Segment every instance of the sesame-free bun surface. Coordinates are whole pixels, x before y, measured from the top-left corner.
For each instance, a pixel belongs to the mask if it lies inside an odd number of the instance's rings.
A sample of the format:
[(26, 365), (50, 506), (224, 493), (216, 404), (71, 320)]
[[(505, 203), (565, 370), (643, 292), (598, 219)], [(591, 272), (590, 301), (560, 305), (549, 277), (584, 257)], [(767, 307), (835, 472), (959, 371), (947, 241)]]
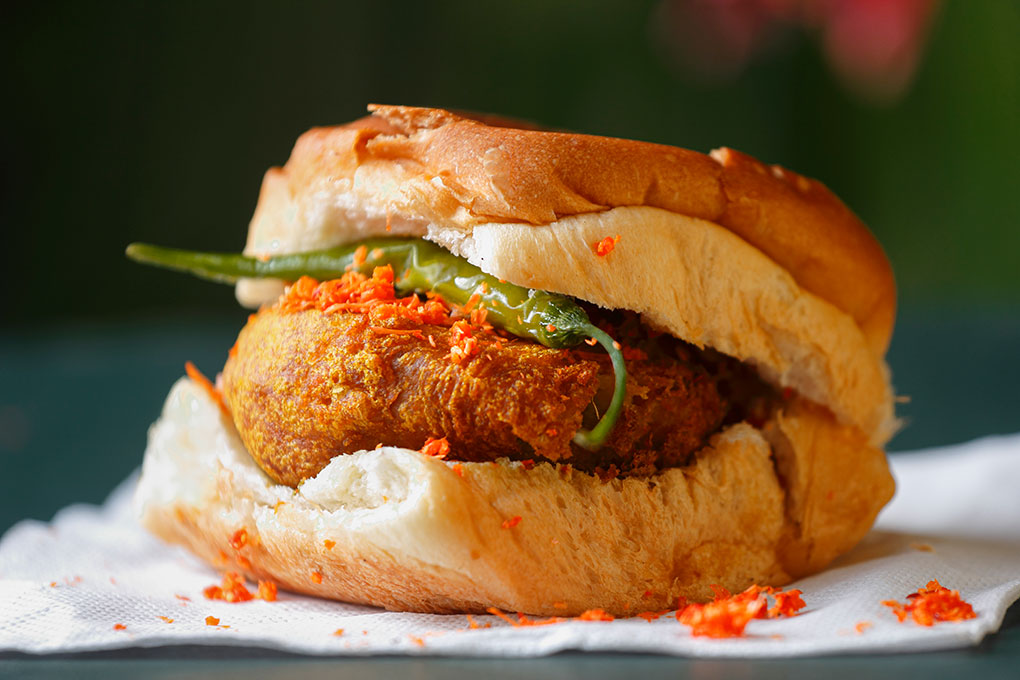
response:
[(372, 106), (374, 115), (344, 126), (314, 129), (301, 136), (286, 166), (268, 171), (251, 228), (246, 253), (270, 254), (322, 247), (382, 233), (425, 235), (448, 228), (469, 239), (476, 226), (491, 223), (549, 224), (570, 216), (599, 213), (617, 207), (648, 206), (718, 224), (737, 235), (786, 269), (802, 288), (832, 303), (854, 319), (877, 355), (885, 353), (895, 314), (895, 286), (890, 266), (880, 247), (859, 219), (821, 183), (724, 147), (708, 155), (673, 147), (621, 139), (510, 127), (510, 122), (488, 119), (494, 125), (444, 110), (393, 106)]
[[(151, 430), (136, 502), (143, 524), (165, 540), (183, 545), (214, 565), (260, 579), (270, 579), (288, 590), (393, 609), (434, 612), (479, 612), (490, 606), (537, 615), (575, 615), (589, 608), (602, 608), (617, 616), (673, 607), (678, 599), (706, 600), (712, 583), (737, 591), (753, 583), (779, 585), (819, 569), (860, 540), (893, 490), (883, 452), (867, 444), (855, 429), (838, 425), (825, 410), (796, 399), (760, 431), (741, 423), (718, 433), (688, 467), (669, 469), (653, 476), (601, 482), (597, 477), (540, 464), (529, 470), (518, 463), (455, 463), (392, 447), (337, 456), (316, 476), (296, 488), (274, 484), (250, 458), (231, 423), (202, 388), (184, 378), (173, 387), (160, 418)], [(247, 532), (247, 544), (235, 549), (230, 539), (242, 528)]]

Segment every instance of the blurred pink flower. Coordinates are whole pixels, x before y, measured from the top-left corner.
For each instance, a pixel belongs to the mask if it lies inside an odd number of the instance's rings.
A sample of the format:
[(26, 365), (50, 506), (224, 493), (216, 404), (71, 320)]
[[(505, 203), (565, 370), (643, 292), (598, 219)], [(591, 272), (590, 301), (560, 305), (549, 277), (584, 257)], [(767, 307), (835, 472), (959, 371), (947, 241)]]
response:
[(939, 0), (663, 0), (656, 15), (657, 27), (671, 53), (689, 71), (703, 78), (718, 80), (731, 78), (739, 74), (747, 63), (779, 42), (784, 35), (797, 28), (808, 29), (817, 34), (827, 61), (844, 84), (859, 95), (876, 102), (889, 102), (905, 92), (917, 68), (924, 42)]

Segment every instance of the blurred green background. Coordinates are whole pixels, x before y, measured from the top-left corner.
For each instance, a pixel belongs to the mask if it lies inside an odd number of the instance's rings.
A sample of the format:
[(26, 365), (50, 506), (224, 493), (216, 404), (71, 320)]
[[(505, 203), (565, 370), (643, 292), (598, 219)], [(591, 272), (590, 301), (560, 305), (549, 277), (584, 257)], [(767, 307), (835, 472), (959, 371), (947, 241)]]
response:
[(1020, 190), (1020, 3), (1004, 0), (943, 2), (935, 12), (914, 80), (900, 98), (880, 104), (854, 94), (835, 77), (812, 30), (783, 29), (737, 74), (711, 78), (675, 55), (680, 34), (660, 3), (630, 0), (477, 2), (447, 0), (433, 3), (25, 3), (4, 9), (0, 37), (7, 103), (3, 110), (0, 274), (5, 292), (0, 323), (0, 531), (21, 516), (47, 517), (70, 500), (98, 500), (141, 459), (145, 430), (186, 358), (214, 375), (246, 313), (234, 303), (231, 290), (140, 267), (122, 258), (124, 244), (137, 240), (213, 250), (240, 249), (265, 168), (284, 163), (295, 138), (308, 127), (358, 118), (368, 102), (419, 104), (496, 112), (560, 128), (674, 144), (703, 151), (725, 144), (823, 180), (869, 223), (893, 261), (901, 292), (901, 317), (889, 359), (898, 391), (913, 399), (900, 410), (910, 423), (891, 447), (901, 450), (1020, 430)]

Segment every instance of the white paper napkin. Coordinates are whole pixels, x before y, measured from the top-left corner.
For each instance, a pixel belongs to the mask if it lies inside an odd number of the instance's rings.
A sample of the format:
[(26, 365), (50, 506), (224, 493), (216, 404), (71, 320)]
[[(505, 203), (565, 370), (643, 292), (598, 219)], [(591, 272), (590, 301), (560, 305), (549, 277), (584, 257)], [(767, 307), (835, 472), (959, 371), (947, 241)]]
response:
[[(717, 640), (695, 637), (670, 614), (651, 622), (640, 619), (594, 622), (575, 621), (539, 627), (514, 627), (493, 616), (474, 617), (477, 623), (488, 628), (470, 629), (467, 617), (397, 613), (281, 593), (277, 602), (253, 601), (235, 604), (204, 599), (202, 589), (219, 581), (218, 574), (183, 551), (160, 543), (136, 525), (130, 500), (134, 479), (126, 480), (101, 507), (78, 505), (61, 510), (50, 524), (27, 520), (15, 526), (0, 539), (0, 650), (48, 653), (176, 644), (259, 646), (310, 654), (446, 654), (509, 657), (541, 656), (564, 650), (647, 652), (700, 657), (780, 657), (840, 653), (914, 651), (971, 646), (1000, 626), (1006, 608), (1020, 595), (1020, 435), (982, 439), (965, 445), (892, 457), (899, 492), (864, 542), (824, 572), (791, 585), (802, 590), (807, 606), (796, 618), (751, 621), (743, 638)], [(934, 578), (960, 592), (978, 614), (976, 619), (927, 627), (899, 622), (882, 600), (901, 599)], [(219, 618), (219, 626), (206, 625), (208, 616)]]

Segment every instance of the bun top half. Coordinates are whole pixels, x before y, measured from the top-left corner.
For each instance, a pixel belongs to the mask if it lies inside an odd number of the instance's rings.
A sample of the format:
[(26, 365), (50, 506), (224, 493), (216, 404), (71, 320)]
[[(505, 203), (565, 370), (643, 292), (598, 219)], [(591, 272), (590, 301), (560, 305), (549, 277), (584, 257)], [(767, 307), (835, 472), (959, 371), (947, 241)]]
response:
[[(266, 174), (244, 252), (269, 255), (315, 249), (380, 235), (415, 235), (435, 241), (494, 275), (517, 284), (568, 294), (607, 307), (628, 308), (690, 343), (710, 346), (758, 366), (765, 379), (799, 391), (866, 433), (873, 443), (884, 444), (896, 427), (884, 360), (895, 316), (895, 284), (890, 265), (878, 243), (859, 219), (821, 183), (724, 147), (705, 154), (652, 143), (534, 129), (509, 120), (415, 107), (371, 106), (372, 115), (344, 126), (311, 129), (299, 139), (287, 164)], [(241, 281), (237, 297), (249, 305), (272, 300), (280, 288), (266, 281)], [(608, 257), (595, 257), (590, 244), (606, 236), (621, 238)]]

